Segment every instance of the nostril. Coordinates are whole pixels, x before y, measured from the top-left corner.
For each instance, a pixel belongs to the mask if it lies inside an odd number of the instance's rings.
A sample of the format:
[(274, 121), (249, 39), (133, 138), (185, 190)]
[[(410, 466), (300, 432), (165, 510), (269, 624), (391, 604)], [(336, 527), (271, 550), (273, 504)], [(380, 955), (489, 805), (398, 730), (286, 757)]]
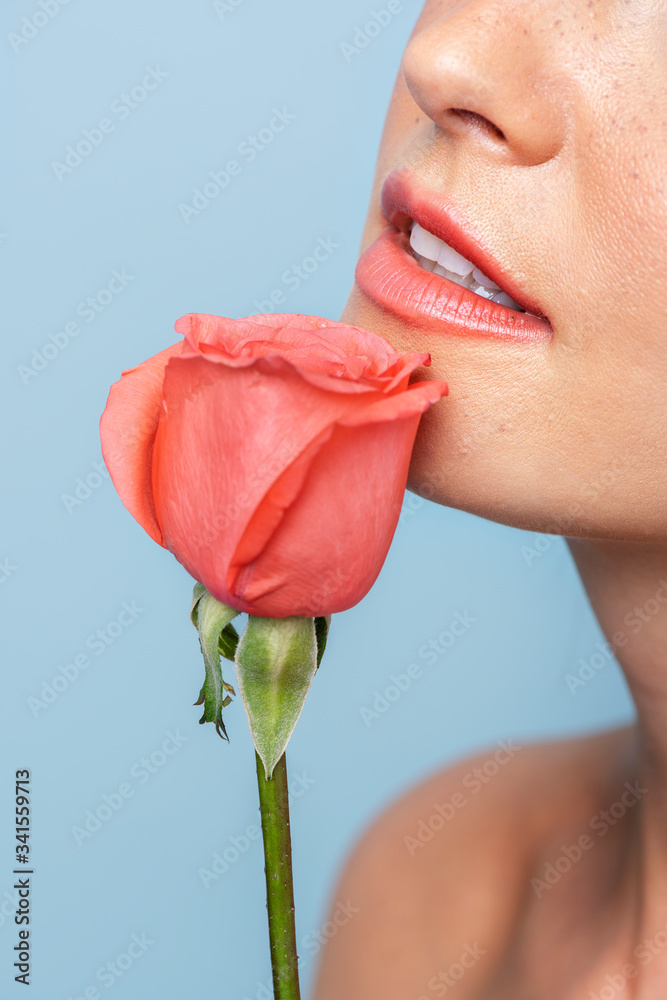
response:
[(472, 126), (475, 130), (490, 133), (501, 140), (506, 141), (506, 137), (502, 130), (497, 127), (493, 122), (478, 113), (459, 108), (451, 108), (450, 113)]

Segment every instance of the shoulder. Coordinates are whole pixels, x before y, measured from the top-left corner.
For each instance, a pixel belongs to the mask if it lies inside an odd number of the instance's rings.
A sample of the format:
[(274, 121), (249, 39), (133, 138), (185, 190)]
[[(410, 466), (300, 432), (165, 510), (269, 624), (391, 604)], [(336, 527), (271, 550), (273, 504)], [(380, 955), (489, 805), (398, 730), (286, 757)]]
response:
[(365, 833), (352, 854), (337, 889), (336, 902), (343, 900), (355, 908), (354, 919), (329, 944), (323, 959), (317, 1000), (339, 997), (392, 1000), (438, 996), (439, 976), (454, 964), (466, 968), (465, 982), (456, 990), (460, 1000), (474, 996), (503, 955), (524, 903), (531, 859), (566, 813), (586, 812), (591, 776), (623, 737), (614, 732), (587, 739), (527, 745), (509, 739), (432, 776), (392, 804)]
[(590, 778), (596, 778), (617, 749), (627, 742), (628, 730), (619, 730), (580, 739), (528, 744), (503, 739), (484, 751), (433, 775), (393, 803), (373, 824), (358, 844), (350, 863), (360, 876), (363, 870), (381, 876), (389, 861), (415, 887), (421, 865), (432, 875), (440, 871), (449, 882), (460, 869), (460, 858), (475, 858), (476, 870), (509, 849), (541, 842), (566, 807), (569, 813), (589, 808)]

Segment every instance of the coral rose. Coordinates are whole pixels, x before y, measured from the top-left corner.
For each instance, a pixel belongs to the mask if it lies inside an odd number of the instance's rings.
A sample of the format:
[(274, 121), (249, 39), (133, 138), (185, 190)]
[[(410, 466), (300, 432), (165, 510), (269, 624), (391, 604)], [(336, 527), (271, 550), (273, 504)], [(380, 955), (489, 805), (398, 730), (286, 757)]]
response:
[(318, 616), (344, 610), (356, 604), (373, 585), (386, 556), (399, 516), (412, 448), (421, 414), (448, 391), (443, 382), (423, 381), (407, 385), (412, 370), (431, 361), (428, 354), (398, 354), (380, 337), (357, 328), (311, 316), (261, 315), (237, 320), (192, 313), (177, 320), (176, 329), (185, 339), (126, 372), (112, 387), (101, 422), (103, 456), (122, 502), (150, 535), (170, 551), (217, 600), (258, 617)]

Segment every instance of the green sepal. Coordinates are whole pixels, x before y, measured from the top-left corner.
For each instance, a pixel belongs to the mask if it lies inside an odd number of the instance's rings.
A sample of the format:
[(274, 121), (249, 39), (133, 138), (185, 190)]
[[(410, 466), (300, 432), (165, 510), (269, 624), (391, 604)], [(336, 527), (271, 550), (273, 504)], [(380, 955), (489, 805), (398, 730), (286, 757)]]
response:
[(318, 617), (314, 619), (317, 648), (317, 667), (319, 668), (325, 651), (331, 619), (331, 615)]
[(311, 683), (318, 667), (318, 647), (315, 620), (303, 617), (261, 618), (249, 616), (248, 624), (240, 640), (236, 655), (236, 669), (240, 695), (247, 712), (254, 745), (263, 763), (267, 779), (270, 779), (276, 764), (283, 754), (300, 715)]
[(238, 633), (232, 624), (228, 624), (222, 631), (219, 638), (218, 647), (220, 654), (229, 661), (234, 662), (239, 639)]
[(220, 653), (229, 658), (229, 652), (234, 652), (238, 641), (238, 634), (230, 623), (240, 612), (218, 601), (210, 595), (202, 584), (197, 583), (194, 588), (190, 616), (192, 623), (198, 630), (201, 650), (205, 666), (205, 678), (196, 705), (204, 705), (204, 711), (199, 723), (213, 722), (219, 735), (224, 739), (228, 738), (222, 718), (222, 711), (231, 701), (230, 695), (235, 695), (234, 688), (223, 678), (220, 660)]

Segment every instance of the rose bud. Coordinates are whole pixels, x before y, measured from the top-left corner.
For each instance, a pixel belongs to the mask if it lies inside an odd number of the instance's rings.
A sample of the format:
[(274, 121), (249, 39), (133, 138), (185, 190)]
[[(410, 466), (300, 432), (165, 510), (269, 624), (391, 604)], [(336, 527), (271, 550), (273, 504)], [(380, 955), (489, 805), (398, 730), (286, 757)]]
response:
[(410, 374), (420, 365), (431, 364), (428, 353), (397, 354), (383, 338), (351, 326), (312, 316), (260, 315), (237, 320), (193, 313), (178, 320), (175, 328), (185, 339), (126, 372), (112, 387), (100, 425), (104, 460), (123, 503), (152, 538), (168, 549), (217, 600), (256, 617), (320, 616), (344, 610), (358, 603), (372, 586), (383, 564), (398, 521), (413, 443), (421, 414), (448, 392), (444, 382), (426, 380), (408, 385)]

